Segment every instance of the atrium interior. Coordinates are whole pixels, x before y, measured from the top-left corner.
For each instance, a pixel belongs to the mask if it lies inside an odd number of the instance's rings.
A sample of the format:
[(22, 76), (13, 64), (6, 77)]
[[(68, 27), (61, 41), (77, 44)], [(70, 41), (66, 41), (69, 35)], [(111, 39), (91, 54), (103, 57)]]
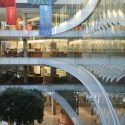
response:
[[(38, 89), (43, 93), (46, 98), (43, 122), (40, 125), (125, 125), (125, 50), (125, 0), (7, 0), (4, 1), (0, 0), (0, 91), (10, 87), (20, 87), (26, 89)], [(34, 119), (34, 124), (38, 125), (39, 123)]]

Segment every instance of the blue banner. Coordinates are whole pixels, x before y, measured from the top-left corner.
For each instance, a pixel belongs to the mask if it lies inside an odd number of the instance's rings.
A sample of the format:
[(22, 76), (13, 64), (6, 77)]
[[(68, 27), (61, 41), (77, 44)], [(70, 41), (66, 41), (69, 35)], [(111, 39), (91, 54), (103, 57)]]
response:
[[(50, 4), (46, 5), (40, 5), (40, 36), (45, 37), (51, 37), (52, 35), (52, 5)], [(49, 4), (51, 0), (48, 0)]]

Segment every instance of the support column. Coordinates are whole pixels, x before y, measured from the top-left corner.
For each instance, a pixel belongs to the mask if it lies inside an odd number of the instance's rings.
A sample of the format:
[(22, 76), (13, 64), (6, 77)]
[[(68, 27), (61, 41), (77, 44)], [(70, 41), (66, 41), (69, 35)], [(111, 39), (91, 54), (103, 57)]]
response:
[(27, 13), (23, 14), (23, 30), (26, 30), (27, 22), (27, 14), (25, 14)]
[[(23, 54), (24, 58), (26, 58), (28, 54), (27, 53), (27, 48), (28, 50), (27, 45), (27, 39), (25, 37), (23, 40)], [(27, 73), (28, 69), (27, 66), (24, 66), (24, 83), (27, 83)]]
[(70, 74), (66, 72), (67, 80), (67, 81), (71, 83), (75, 81), (73, 81), (73, 76)]
[(27, 83), (27, 73), (28, 69), (27, 71), (27, 66), (24, 66), (24, 83)]
[(2, 55), (2, 49), (1, 40), (0, 43), (0, 58)]
[(52, 115), (56, 115), (56, 102), (53, 98), (51, 101), (52, 103), (51, 102), (52, 106), (51, 104)]
[(26, 57), (27, 57), (27, 50), (28, 48), (27, 45), (28, 47), (27, 43), (27, 39), (25, 38), (23, 38), (23, 56)]
[(52, 67), (51, 68), (51, 76), (54, 77), (56, 76), (56, 68)]
[(52, 67), (51, 68), (51, 73), (52, 81), (50, 82), (55, 82), (56, 72), (56, 68)]
[[(1, 49), (1, 40), (0, 43), (0, 58), (2, 56)], [(2, 70), (1, 65), (0, 67), (0, 76), (2, 72)]]

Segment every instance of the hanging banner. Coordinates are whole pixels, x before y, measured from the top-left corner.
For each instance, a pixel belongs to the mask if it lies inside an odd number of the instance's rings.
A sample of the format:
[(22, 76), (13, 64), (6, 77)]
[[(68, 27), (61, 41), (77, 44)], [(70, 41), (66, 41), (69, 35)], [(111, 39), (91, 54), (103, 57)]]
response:
[(0, 7), (1, 7), (14, 6), (15, 4), (15, 0), (0, 0)]
[(15, 5), (11, 7), (6, 7), (6, 24), (9, 25), (15, 25), (16, 23), (16, 2)]
[(40, 5), (40, 36), (45, 37), (51, 37), (52, 35), (52, 5), (50, 4), (46, 5)]

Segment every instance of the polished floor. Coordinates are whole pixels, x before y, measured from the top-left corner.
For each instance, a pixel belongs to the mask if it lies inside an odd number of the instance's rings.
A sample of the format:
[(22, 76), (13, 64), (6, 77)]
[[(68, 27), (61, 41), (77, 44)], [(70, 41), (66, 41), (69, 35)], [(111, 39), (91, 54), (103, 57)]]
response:
[[(85, 125), (100, 125), (100, 124), (96, 115), (91, 115), (91, 112), (90, 107), (80, 107), (79, 110), (79, 116), (83, 122), (84, 124)], [(44, 115), (44, 119), (41, 125), (64, 125), (62, 124), (61, 124), (58, 122), (60, 117), (60, 107), (61, 106), (57, 105), (57, 111), (56, 109), (57, 114), (55, 115), (51, 115), (51, 108), (50, 106), (46, 106), (45, 109)], [(125, 125), (125, 108), (116, 108), (118, 109), (114, 109), (116, 110), (116, 114), (117, 114), (121, 125)]]
[[(60, 117), (60, 106), (57, 106), (57, 114), (55, 115), (51, 115), (51, 109), (49, 106), (45, 108), (44, 117), (44, 121), (43, 119), (42, 125), (62, 125), (62, 124), (58, 122)], [(92, 115), (89, 113), (89, 109), (87, 107), (86, 109), (80, 108), (79, 113), (79, 115), (82, 120), (83, 122), (84, 120), (84, 125), (99, 125), (98, 121), (96, 117), (96, 115)]]

